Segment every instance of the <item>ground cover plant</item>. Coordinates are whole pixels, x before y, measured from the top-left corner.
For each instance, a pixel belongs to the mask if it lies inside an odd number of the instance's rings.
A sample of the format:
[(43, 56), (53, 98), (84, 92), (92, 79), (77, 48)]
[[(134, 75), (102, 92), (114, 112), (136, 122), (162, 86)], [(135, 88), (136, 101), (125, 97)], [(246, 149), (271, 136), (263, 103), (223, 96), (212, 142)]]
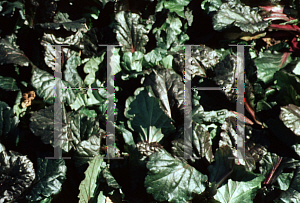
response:
[[(178, 203), (190, 202), (227, 203), (281, 203), (300, 202), (300, 55), (299, 0), (113, 0), (5, 0), (0, 2), (0, 203), (14, 202), (19, 203), (35, 202), (46, 203), (70, 202), (93, 203), (125, 202), (140, 203), (171, 202)], [(236, 87), (235, 75), (238, 65), (236, 47), (229, 44), (249, 45), (245, 48), (245, 117), (236, 111), (236, 89), (215, 91), (192, 90), (192, 147), (184, 144), (184, 102), (185, 46), (189, 44), (196, 45), (192, 47), (191, 65), (192, 87)], [(63, 140), (62, 155), (72, 159), (45, 159), (54, 155), (54, 137), (55, 49), (50, 45), (69, 45), (63, 47), (61, 65), (62, 75), (61, 86), (71, 88), (62, 90), (62, 130), (59, 136)], [(114, 48), (109, 62), (114, 74), (115, 98), (115, 156), (123, 159), (100, 159), (106, 156), (106, 121), (112, 112), (107, 112), (107, 47), (98, 45), (123, 45)], [(253, 159), (228, 159), (237, 156), (237, 119), (245, 119), (245, 155)], [(183, 158), (186, 152), (193, 155), (188, 159)]]

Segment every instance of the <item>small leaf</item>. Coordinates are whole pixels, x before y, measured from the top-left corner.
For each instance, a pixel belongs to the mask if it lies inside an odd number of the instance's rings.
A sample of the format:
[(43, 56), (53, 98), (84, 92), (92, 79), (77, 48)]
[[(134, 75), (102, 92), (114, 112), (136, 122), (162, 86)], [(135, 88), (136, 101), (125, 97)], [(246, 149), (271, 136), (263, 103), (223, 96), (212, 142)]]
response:
[(65, 64), (66, 69), (64, 72), (64, 76), (66, 81), (73, 87), (83, 87), (83, 82), (80, 76), (77, 71), (77, 67), (81, 65), (81, 60), (79, 56), (73, 55), (67, 60), (66, 65)]
[(84, 68), (84, 72), (88, 74), (85, 79), (84, 82), (86, 85), (90, 85), (94, 83), (95, 81), (95, 75), (99, 68), (99, 65), (103, 62), (105, 54), (105, 52), (99, 57), (94, 57), (89, 60), (85, 65)]
[(59, 30), (60, 28), (64, 28), (65, 30), (75, 32), (79, 31), (83, 31), (85, 32), (87, 31), (86, 20), (87, 19), (83, 18), (73, 21), (69, 19), (69, 15), (67, 13), (63, 13), (59, 12), (54, 17), (54, 23), (46, 23), (38, 24), (42, 27), (48, 29), (55, 30)]
[(77, 146), (77, 149), (74, 155), (74, 161), (77, 167), (78, 167), (92, 160), (93, 160), (93, 158), (100, 154), (101, 142), (101, 138), (95, 135), (92, 136), (88, 138), (90, 139), (80, 142)]
[(300, 107), (296, 106), (292, 104), (290, 104), (287, 106), (281, 107), (280, 117), (279, 118), (283, 121), (284, 125), (292, 131), (298, 136), (300, 136), (300, 127), (299, 129), (300, 123)]
[(168, 9), (169, 9), (170, 12), (174, 12), (178, 14), (180, 17), (185, 18), (184, 13), (184, 7), (188, 5), (191, 2), (188, 0), (171, 0), (169, 1), (165, 0), (161, 0), (163, 1), (159, 1), (156, 7), (156, 12), (162, 11), (163, 8)]
[(129, 71), (127, 72), (137, 71), (135, 72), (140, 72), (142, 71), (143, 53), (138, 51), (136, 51), (132, 53), (130, 52), (125, 52), (122, 58), (122, 60), (121, 64), (125, 70)]

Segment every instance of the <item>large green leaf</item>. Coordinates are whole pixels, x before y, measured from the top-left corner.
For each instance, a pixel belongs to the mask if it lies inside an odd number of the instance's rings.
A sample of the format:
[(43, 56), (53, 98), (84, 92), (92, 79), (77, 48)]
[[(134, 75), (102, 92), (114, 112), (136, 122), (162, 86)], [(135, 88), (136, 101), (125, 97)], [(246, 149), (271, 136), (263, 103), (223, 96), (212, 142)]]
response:
[(292, 104), (290, 104), (287, 106), (281, 107), (280, 117), (279, 118), (283, 121), (284, 125), (288, 128), (298, 136), (300, 136), (300, 127), (299, 129), (300, 123), (300, 107), (296, 106)]
[(261, 182), (264, 178), (263, 176), (254, 174), (255, 173), (248, 172), (244, 170), (243, 166), (235, 166), (235, 169), (229, 178), (228, 182), (224, 185), (219, 188), (218, 189), (217, 194), (213, 197), (217, 200), (223, 203), (248, 203), (253, 202), (253, 200), (256, 194), (256, 192), (261, 186)]
[[(94, 118), (90, 118), (83, 114), (77, 112), (69, 113), (67, 114), (63, 104), (62, 113), (62, 129), (58, 136), (62, 143), (62, 150), (67, 153), (71, 148), (75, 148), (81, 141), (86, 140), (93, 135), (98, 135), (100, 129), (99, 126)], [(45, 109), (40, 110), (32, 115), (30, 119), (31, 122), (29, 126), (32, 132), (37, 136), (41, 137), (41, 140), (46, 144), (51, 144), (52, 146), (56, 146), (54, 142), (54, 105), (53, 105)]]
[(6, 36), (6, 38), (1, 39), (0, 44), (0, 65), (7, 64), (17, 64), (21, 66), (29, 66), (30, 61), (29, 60), (25, 55), (23, 51), (19, 49), (19, 46), (17, 46), (16, 41), (16, 37), (14, 34), (10, 36)]
[[(27, 188), (29, 188), (36, 176), (33, 164), (27, 157), (20, 154), (16, 152), (11, 151), (7, 152), (4, 150), (0, 152), (0, 202), (12, 202), (18, 198)], [(1, 148), (5, 147), (0, 143)]]
[(130, 72), (134, 71), (139, 72), (141, 72), (143, 68), (142, 66), (143, 58), (143, 53), (138, 51), (136, 51), (132, 53), (130, 52), (125, 52), (122, 58), (122, 60), (121, 64), (126, 71)]
[(115, 21), (116, 19), (115, 28), (115, 32), (117, 35), (117, 39), (122, 46), (122, 51), (125, 52), (130, 52), (132, 53), (136, 51), (141, 51), (139, 52), (145, 53), (146, 51), (144, 46), (146, 45), (149, 40), (148, 35), (147, 37), (148, 32), (145, 28), (145, 26), (140, 23), (140, 17), (138, 14), (129, 12), (121, 11), (115, 15)]
[(239, 0), (234, 0), (222, 4), (217, 12), (218, 13), (213, 16), (213, 28), (218, 31), (221, 31), (226, 28), (232, 27), (233, 25), (240, 28), (241, 30), (245, 32), (249, 32), (252, 34), (263, 31), (269, 26), (269, 22), (263, 20), (259, 13), (258, 14), (259, 10), (257, 7), (252, 8), (248, 6), (241, 4)]
[(173, 155), (177, 156), (177, 157), (181, 158), (185, 157), (184, 152), (188, 154), (192, 154), (191, 160), (192, 158), (193, 162), (195, 162), (197, 158), (206, 158), (208, 162), (212, 162), (213, 160), (213, 156), (211, 142), (211, 138), (209, 132), (204, 129), (200, 124), (193, 125), (192, 145), (192, 149), (188, 146), (184, 145), (184, 140), (185, 139), (181, 138), (172, 142), (173, 148), (172, 146)]
[(165, 114), (161, 107), (159, 100), (153, 96), (152, 88), (150, 87), (146, 88), (142, 87), (137, 89), (134, 94), (134, 97), (130, 96), (126, 101), (126, 105), (124, 114), (128, 119), (128, 125), (130, 129), (134, 131), (139, 133), (139, 141), (157, 142), (161, 141), (164, 136), (175, 131), (174, 127), (171, 123), (171, 119)]
[(147, 168), (149, 169), (148, 175), (146, 176), (145, 183), (145, 187), (147, 188), (147, 192), (152, 194), (154, 198), (158, 201), (167, 201), (177, 203), (184, 203), (189, 200), (193, 198), (193, 194), (201, 194), (205, 189), (207, 182), (207, 176), (202, 174), (194, 168), (189, 165), (182, 162), (174, 158), (166, 151), (162, 150), (161, 152), (157, 152), (150, 156), (150, 160), (147, 164)]
[(157, 64), (157, 62), (161, 61), (165, 55), (167, 51), (166, 50), (159, 47), (157, 47), (148, 53), (144, 55), (144, 59), (149, 63), (153, 64)]
[(274, 153), (268, 152), (262, 159), (260, 162), (260, 166), (261, 165), (259, 169), (261, 174), (265, 176), (266, 177), (265, 184), (272, 184), (276, 182), (278, 182), (279, 185), (282, 190), (286, 189), (285, 188), (285, 184), (289, 185), (290, 181), (287, 179), (282, 179), (287, 176), (282, 175), (283, 170), (287, 168), (288, 169), (294, 169), (299, 166), (300, 166), (300, 162), (299, 161), (292, 158), (286, 157), (281, 157)]
[(273, 77), (275, 73), (276, 72), (282, 68), (284, 68), (287, 64), (291, 62), (291, 56), (288, 57), (286, 61), (282, 64), (281, 65), (282, 61), (283, 54), (281, 53), (276, 52), (272, 53), (271, 51), (267, 50), (268, 51), (260, 52), (258, 56), (258, 57), (254, 59), (255, 64), (257, 67), (257, 78), (261, 80), (266, 84), (273, 80)]
[[(85, 140), (81, 142), (77, 145), (77, 149), (73, 157), (74, 157), (75, 160), (74, 161), (76, 165), (76, 166), (80, 166), (92, 160), (95, 156), (100, 155), (101, 139), (101, 138), (95, 135), (93, 135), (87, 140)], [(104, 137), (103, 134), (105, 133), (103, 130), (102, 134), (102, 138)]]
[(281, 105), (295, 104), (296, 106), (300, 106), (300, 78), (293, 74), (281, 71), (277, 71), (274, 75), (275, 85), (276, 89), (280, 92), (279, 93), (276, 97), (276, 101)]
[[(170, 69), (155, 70), (153, 69), (150, 74), (145, 76), (144, 84), (143, 82), (144, 87), (151, 86), (154, 94), (157, 98), (159, 98), (162, 104), (163, 109), (166, 115), (177, 123), (182, 123), (184, 119), (184, 84), (181, 77), (177, 74), (174, 70)], [(188, 96), (187, 92), (185, 96)], [(177, 116), (174, 115), (181, 115)]]
[[(55, 100), (54, 93), (55, 95), (55, 91), (56, 81), (54, 75), (52, 75), (47, 72), (35, 67), (33, 70), (33, 74), (31, 80), (33, 86), (37, 89), (36, 93), (39, 97), (43, 98), (44, 102), (48, 104), (54, 104)], [(59, 81), (57, 82), (61, 82), (61, 87), (64, 88), (62, 91), (63, 102), (68, 102), (66, 103), (71, 104), (75, 102), (76, 97), (75, 92), (71, 89), (65, 89), (71, 87), (71, 86), (68, 82), (64, 81)]]
[(48, 198), (59, 193), (62, 189), (62, 185), (66, 178), (66, 174), (67, 168), (63, 159), (54, 159), (56, 160), (38, 158), (37, 165), (38, 165), (36, 174), (36, 178), (33, 184), (34, 185), (30, 192), (30, 194), (26, 196), (27, 199), (31, 201), (39, 201), (45, 198), (46, 197)]
[(212, 182), (216, 182), (218, 188), (221, 184), (222, 184), (227, 177), (232, 173), (234, 166), (234, 161), (233, 159), (229, 159), (229, 157), (233, 157), (232, 151), (229, 146), (223, 146), (225, 147), (218, 148), (215, 154), (215, 160), (214, 164), (208, 166), (209, 176), (209, 182), (214, 183)]
[(103, 156), (99, 155), (98, 154), (89, 164), (89, 166), (85, 172), (85, 179), (80, 183), (79, 188), (80, 192), (78, 198), (79, 196), (79, 203), (96, 203), (97, 201), (98, 194), (97, 193), (97, 189), (99, 184), (98, 179), (98, 177), (104, 168), (105, 168), (106, 164), (104, 161)]
[(299, 202), (300, 200), (300, 167), (298, 166), (294, 172), (294, 174), (293, 179), (292, 179), (290, 184), (287, 190), (280, 194), (279, 199), (285, 203), (295, 202)]
[(77, 93), (75, 102), (70, 105), (70, 106), (73, 110), (77, 110), (81, 107), (84, 106), (90, 106), (95, 104), (99, 104), (100, 102), (100, 101), (96, 99), (93, 93), (94, 90), (89, 89), (86, 93)]

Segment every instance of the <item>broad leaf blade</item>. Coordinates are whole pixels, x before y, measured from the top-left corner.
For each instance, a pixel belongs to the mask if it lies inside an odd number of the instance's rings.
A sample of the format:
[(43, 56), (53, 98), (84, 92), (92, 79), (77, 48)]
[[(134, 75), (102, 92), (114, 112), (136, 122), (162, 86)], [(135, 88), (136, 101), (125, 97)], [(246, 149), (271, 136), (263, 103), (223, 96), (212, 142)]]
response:
[(213, 156), (211, 142), (211, 138), (209, 132), (208, 132), (199, 124), (197, 124), (193, 126), (193, 127), (192, 148), (187, 147), (189, 146), (184, 145), (184, 139), (181, 138), (172, 142), (173, 148), (172, 146), (173, 155), (174, 155), (180, 158), (185, 157), (184, 152), (188, 153), (193, 155), (194, 156), (190, 158), (194, 161), (193, 162), (198, 161), (192, 158), (194, 157), (201, 158), (206, 158), (207, 162), (212, 162), (213, 160)]
[(229, 159), (229, 157), (233, 157), (232, 151), (231, 150), (229, 146), (225, 146), (218, 149), (217, 150), (214, 157), (215, 157), (215, 161), (214, 164), (213, 164), (208, 167), (209, 175), (209, 182), (214, 183), (212, 182), (216, 182), (218, 188), (220, 186), (233, 170), (234, 165), (234, 161), (233, 159)]
[(227, 3), (223, 3), (220, 7), (216, 15), (213, 16), (213, 26), (215, 30), (220, 31), (233, 25), (239, 27), (242, 31), (246, 32), (250, 32), (252, 34), (263, 31), (268, 27), (269, 23), (265, 21), (264, 22), (262, 18), (258, 13), (259, 9), (257, 8), (252, 8), (248, 6), (245, 6), (237, 1), (231, 1)]
[(96, 190), (99, 184), (97, 180), (99, 175), (105, 167), (106, 165), (102, 156), (98, 155), (90, 162), (89, 166), (85, 172), (85, 179), (80, 183), (79, 188), (80, 192), (78, 198), (79, 196), (79, 203), (85, 203), (96, 202), (97, 195), (97, 191)]
[(46, 23), (38, 24), (42, 27), (47, 29), (56, 30), (63, 28), (68, 31), (76, 32), (78, 31), (82, 31), (86, 32), (87, 31), (86, 20), (87, 19), (83, 18), (73, 21), (69, 19), (69, 15), (66, 13), (64, 13), (58, 12), (54, 18), (54, 22), (52, 23)]
[(81, 65), (81, 60), (79, 56), (72, 55), (67, 61), (66, 66), (65, 64), (66, 69), (64, 72), (64, 76), (66, 81), (72, 86), (70, 87), (79, 87), (77, 88), (83, 87), (83, 82), (80, 76), (77, 71), (77, 67)]
[(36, 178), (34, 182), (34, 185), (30, 192), (31, 193), (25, 197), (30, 201), (39, 201), (45, 198), (45, 197), (49, 198), (53, 195), (57, 194), (61, 191), (63, 182), (65, 181), (67, 168), (63, 159), (58, 159), (54, 160), (48, 159), (44, 159), (38, 158), (38, 168), (36, 174)]
[(146, 51), (144, 47), (147, 43), (149, 40), (147, 35), (148, 31), (146, 30), (144, 25), (140, 24), (140, 16), (137, 14), (129, 12), (122, 11), (118, 13), (117, 13), (115, 17), (116, 21), (117, 21), (115, 25), (115, 31), (117, 35), (117, 39), (122, 46), (122, 51), (125, 52), (130, 52), (132, 53), (136, 51), (141, 51), (139, 52), (145, 53)]
[(185, 164), (178, 160), (174, 158), (168, 153), (164, 150), (160, 151), (162, 152), (157, 152), (150, 156), (150, 159), (146, 166), (149, 170), (148, 174), (145, 180), (145, 187), (147, 187), (147, 192), (152, 194), (154, 198), (158, 201), (167, 201), (177, 203), (185, 202), (193, 198), (192, 194), (201, 194), (205, 189), (207, 181), (207, 176), (200, 173), (194, 168), (187, 164)]
[(0, 59), (0, 63), (1, 65), (6, 64), (17, 64), (21, 66), (29, 66), (30, 61), (29, 60), (24, 54), (24, 52), (20, 50), (16, 43), (16, 37), (14, 34), (10, 36), (8, 36), (0, 41), (0, 55), (1, 55)]
[[(99, 126), (94, 118), (90, 118), (86, 115), (75, 112), (71, 114), (66, 115), (66, 111), (63, 105), (62, 114), (62, 129), (58, 137), (62, 143), (62, 150), (67, 153), (71, 148), (75, 148), (82, 140), (87, 140), (90, 136), (98, 134), (100, 129)], [(29, 126), (31, 130), (36, 136), (40, 136), (42, 141), (46, 144), (50, 144), (55, 147), (57, 143), (54, 143), (54, 105), (53, 105), (45, 109), (40, 110), (32, 115), (30, 119), (31, 122)]]
[(243, 168), (243, 166), (236, 166), (234, 171), (231, 175), (230, 178), (227, 183), (219, 188), (216, 195), (213, 197), (217, 200), (222, 202), (223, 203), (234, 203), (238, 202), (245, 203), (253, 202), (253, 200), (256, 194), (256, 192), (261, 186), (261, 182), (264, 178), (263, 176), (259, 176), (255, 174), (250, 172), (246, 172)]
[(7, 152), (3, 150), (0, 154), (0, 202), (12, 202), (20, 196), (32, 183), (36, 176), (33, 164), (27, 157), (20, 154), (12, 151)]
[(1, 88), (8, 91), (18, 91), (19, 89), (17, 85), (17, 83), (15, 79), (10, 77), (6, 77), (0, 76), (0, 88)]
[(268, 51), (262, 52), (260, 52), (257, 58), (254, 59), (255, 64), (257, 67), (257, 78), (261, 80), (266, 84), (272, 81), (274, 76), (275, 72), (283, 68), (289, 63), (291, 62), (291, 57), (289, 57), (285, 63), (281, 65), (282, 54), (277, 52), (273, 53), (272, 52), (267, 50)]
[(94, 135), (90, 137), (89, 138), (89, 139), (81, 142), (77, 145), (77, 149), (74, 156), (75, 160), (76, 161), (74, 161), (77, 167), (82, 165), (88, 162), (89, 161), (93, 160), (93, 158), (100, 154), (101, 140), (98, 136)]
[(85, 79), (84, 82), (86, 85), (92, 85), (95, 81), (96, 72), (98, 71), (99, 67), (99, 65), (103, 62), (105, 53), (104, 53), (99, 57), (93, 57), (85, 64), (84, 68), (84, 72), (87, 74), (88, 74)]
[(298, 166), (294, 172), (294, 175), (290, 185), (289, 184), (289, 188), (285, 192), (281, 193), (278, 199), (279, 199), (286, 203), (293, 202), (299, 202), (300, 200), (300, 167)]
[(136, 89), (134, 97), (129, 97), (126, 101), (126, 106), (124, 115), (129, 119), (128, 124), (129, 128), (135, 132), (139, 132), (140, 136), (140, 140), (139, 141), (158, 142), (166, 135), (175, 131), (174, 127), (171, 123), (171, 119), (167, 116), (161, 108), (160, 104), (158, 99), (154, 97), (148, 95), (153, 95), (151, 87), (145, 88), (141, 87), (141, 88)]
[[(54, 104), (55, 100), (54, 95), (55, 91), (54, 87), (56, 86), (56, 81), (54, 77), (54, 75), (52, 75), (45, 71), (41, 70), (37, 68), (34, 68), (32, 78), (31, 80), (32, 84), (37, 90), (36, 92), (39, 97), (43, 98), (44, 102), (48, 104)], [(71, 89), (63, 89), (62, 92), (63, 102), (68, 102), (66, 103), (71, 104), (75, 102), (76, 96), (73, 90)], [(65, 81), (58, 81), (62, 83), (62, 88), (71, 87), (69, 83)]]
[[(158, 98), (159, 98), (162, 104), (164, 110), (167, 115), (177, 123), (182, 123), (184, 116), (184, 84), (181, 77), (173, 70), (169, 69), (164, 69), (162, 70), (153, 70), (150, 74), (145, 76), (145, 79), (143, 84), (146, 88), (146, 86), (151, 86), (154, 94)], [(172, 116), (174, 115), (181, 115), (178, 117)]]
[(300, 136), (300, 107), (296, 106), (292, 104), (290, 104), (287, 106), (281, 107), (280, 117), (279, 118), (283, 121), (284, 125), (292, 131), (298, 136)]

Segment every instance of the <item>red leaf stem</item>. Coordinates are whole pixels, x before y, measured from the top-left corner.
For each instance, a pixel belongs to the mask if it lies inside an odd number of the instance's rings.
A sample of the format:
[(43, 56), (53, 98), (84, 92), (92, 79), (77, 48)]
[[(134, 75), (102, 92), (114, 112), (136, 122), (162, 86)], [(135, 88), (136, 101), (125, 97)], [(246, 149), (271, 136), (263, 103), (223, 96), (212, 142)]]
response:
[(281, 13), (283, 13), (283, 10), (284, 8), (280, 6), (259, 6), (260, 8), (266, 11), (276, 12)]
[(282, 160), (282, 157), (280, 157), (280, 158), (275, 166), (276, 167), (273, 167), (271, 172), (267, 179), (262, 183), (266, 185), (270, 183), (276, 170), (280, 164)]
[(285, 25), (271, 24), (269, 27), (269, 28), (274, 29), (280, 30), (291, 31), (295, 31), (300, 33), (300, 28), (296, 25)]

